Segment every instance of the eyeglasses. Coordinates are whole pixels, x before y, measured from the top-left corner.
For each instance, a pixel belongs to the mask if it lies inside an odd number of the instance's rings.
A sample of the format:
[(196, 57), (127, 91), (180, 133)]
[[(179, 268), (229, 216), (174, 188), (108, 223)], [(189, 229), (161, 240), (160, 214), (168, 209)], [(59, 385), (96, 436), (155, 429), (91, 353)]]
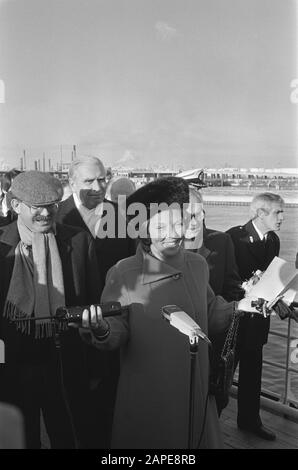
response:
[(26, 204), (23, 200), (22, 203), (28, 207), (30, 209), (31, 213), (32, 214), (41, 213), (45, 208), (50, 212), (52, 212), (58, 209), (59, 204), (57, 203), (41, 206), (35, 206)]
[(190, 219), (193, 219), (197, 221), (203, 221), (204, 219), (204, 213), (205, 212), (201, 211), (196, 213), (191, 213), (190, 215)]

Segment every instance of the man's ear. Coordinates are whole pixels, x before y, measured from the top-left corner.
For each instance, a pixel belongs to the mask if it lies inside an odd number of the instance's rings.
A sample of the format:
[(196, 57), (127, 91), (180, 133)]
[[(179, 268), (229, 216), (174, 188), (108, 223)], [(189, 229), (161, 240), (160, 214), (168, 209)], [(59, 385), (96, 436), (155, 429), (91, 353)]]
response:
[(74, 182), (75, 184), (74, 178), (69, 178), (68, 182), (70, 187), (73, 192), (74, 190)]
[(257, 214), (258, 218), (263, 219), (265, 215), (265, 211), (261, 208), (257, 209)]
[(11, 206), (15, 213), (19, 215), (20, 213), (20, 207), (21, 201), (18, 200), (13, 198), (10, 202)]

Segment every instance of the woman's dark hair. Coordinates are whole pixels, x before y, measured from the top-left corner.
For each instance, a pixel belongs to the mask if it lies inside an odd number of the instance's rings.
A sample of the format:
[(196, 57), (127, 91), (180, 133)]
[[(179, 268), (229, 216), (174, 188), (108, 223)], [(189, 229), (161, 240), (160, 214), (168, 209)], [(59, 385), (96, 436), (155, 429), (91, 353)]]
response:
[(151, 203), (159, 203), (157, 204), (165, 203), (168, 205), (175, 203), (182, 205), (189, 202), (189, 190), (188, 183), (183, 178), (172, 176), (168, 177), (161, 177), (143, 186), (130, 195), (127, 199), (127, 205), (137, 202), (149, 207)]

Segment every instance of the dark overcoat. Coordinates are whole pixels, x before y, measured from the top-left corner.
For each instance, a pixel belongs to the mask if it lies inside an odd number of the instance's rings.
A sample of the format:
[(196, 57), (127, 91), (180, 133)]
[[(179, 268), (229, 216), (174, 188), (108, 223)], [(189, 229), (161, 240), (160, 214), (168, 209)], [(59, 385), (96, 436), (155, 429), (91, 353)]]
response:
[[(98, 261), (98, 265), (101, 277), (104, 281), (108, 270), (120, 260), (133, 255), (135, 252), (135, 241), (125, 236), (121, 237), (117, 236), (120, 222), (126, 229), (126, 223), (122, 216), (118, 212), (118, 205), (112, 202), (105, 200), (105, 204), (110, 204), (115, 214), (115, 217), (113, 221), (115, 232), (115, 236), (111, 237), (99, 238), (94, 239), (96, 254)], [(58, 212), (56, 218), (57, 222), (70, 225), (81, 228), (90, 232), (75, 204), (73, 196), (72, 194), (71, 196), (59, 204)], [(102, 218), (105, 218), (105, 212), (103, 212)]]
[[(72, 227), (57, 224), (56, 240), (61, 260), (62, 266), (66, 306), (76, 306), (89, 305), (93, 303), (99, 303), (102, 289), (102, 282), (98, 272), (93, 240), (85, 231)], [(79, 429), (79, 439), (86, 439), (81, 435), (88, 429), (81, 423), (87, 421), (84, 415), (88, 416), (88, 409), (82, 402), (90, 397), (91, 387), (94, 380), (102, 381), (105, 374), (105, 364), (102, 358), (102, 354), (91, 346), (84, 343), (80, 337), (77, 330), (70, 329), (61, 335), (61, 352), (65, 385), (73, 415)], [(15, 249), (20, 240), (17, 223), (13, 222), (9, 225), (0, 229), (0, 338), (5, 342), (5, 364), (0, 367), (0, 382), (2, 373), (6, 367), (17, 365), (24, 360), (22, 353), (24, 349), (24, 337), (13, 324), (3, 317), (3, 311), (14, 265), (15, 257)], [(98, 363), (97, 378), (94, 377), (94, 367), (89, 366)], [(1, 386), (0, 388), (0, 401), (1, 399)]]
[[(126, 236), (126, 219), (120, 212), (117, 204), (110, 201), (104, 200), (107, 210), (104, 208), (100, 223), (100, 229), (110, 235), (104, 238), (97, 237), (94, 239), (95, 249), (99, 272), (102, 279), (104, 282), (108, 270), (120, 260), (128, 257), (134, 254), (136, 245), (135, 241)], [(107, 354), (103, 353), (105, 368), (105, 383), (104, 392), (105, 410), (100, 410), (100, 414), (111, 424), (114, 402), (119, 374), (119, 351), (116, 350)], [(71, 225), (82, 228), (90, 234), (90, 232), (75, 204), (73, 194), (59, 204), (58, 212), (56, 218), (58, 222)], [(107, 220), (111, 223), (111, 227), (104, 226)], [(106, 443), (109, 447), (109, 438)], [(107, 213), (111, 215), (109, 219)], [(97, 367), (96, 362), (93, 366)], [(94, 372), (96, 376), (96, 369)]]
[(198, 249), (198, 253), (202, 255), (207, 261), (209, 269), (209, 282), (215, 294), (224, 297), (226, 301), (239, 300), (243, 297), (244, 292), (241, 286), (241, 280), (239, 276), (235, 258), (234, 247), (230, 236), (226, 233), (210, 229), (204, 227), (203, 238), (203, 245)]
[[(175, 267), (159, 260), (147, 253), (139, 245), (136, 255), (120, 262), (110, 270), (102, 297), (104, 301), (113, 299), (130, 306), (128, 313), (120, 318), (109, 319), (111, 326), (111, 335), (99, 347), (114, 347), (122, 345), (122, 364), (114, 418), (112, 447), (117, 448), (149, 448), (180, 449), (187, 448), (188, 438), (188, 418), (190, 363), (188, 338), (166, 322), (162, 317), (161, 308), (169, 304), (176, 304), (197, 322), (206, 334), (215, 334), (225, 330), (231, 321), (234, 303), (226, 303), (222, 297), (215, 296), (208, 283), (208, 269), (206, 261), (198, 254), (186, 252), (180, 265)], [(205, 342), (200, 341), (195, 373), (194, 439), (193, 445), (205, 448), (216, 448), (222, 445), (214, 398), (208, 395), (209, 368), (208, 347)], [(206, 401), (208, 402), (206, 420), (204, 425), (204, 413)]]
[[(265, 271), (274, 257), (279, 255), (280, 243), (279, 238), (274, 231), (268, 232), (266, 241), (261, 241), (250, 219), (250, 221), (244, 225), (231, 228), (227, 232), (231, 237), (234, 245), (236, 261), (238, 267), (238, 271), (242, 282), (248, 280), (256, 270)], [(267, 342), (270, 325), (270, 317), (265, 318), (260, 315), (246, 316), (241, 319), (241, 330), (240, 332), (243, 343), (242, 344), (249, 349), (262, 346)]]

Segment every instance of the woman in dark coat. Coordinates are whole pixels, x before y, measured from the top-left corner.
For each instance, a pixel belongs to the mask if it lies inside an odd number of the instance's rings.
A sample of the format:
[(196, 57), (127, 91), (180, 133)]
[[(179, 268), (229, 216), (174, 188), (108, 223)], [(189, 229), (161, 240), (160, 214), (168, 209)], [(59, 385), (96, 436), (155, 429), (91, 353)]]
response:
[[(102, 297), (102, 302), (114, 300), (129, 307), (127, 313), (117, 318), (108, 318), (111, 333), (97, 345), (102, 348), (111, 348), (122, 345), (122, 364), (114, 415), (112, 448), (150, 448), (179, 449), (188, 447), (188, 418), (190, 363), (188, 338), (170, 325), (162, 318), (161, 311), (162, 307), (169, 304), (175, 304), (192, 317), (206, 335), (225, 330), (230, 323), (235, 306), (235, 302), (227, 303), (221, 296), (215, 296), (208, 283), (208, 267), (204, 258), (197, 254), (185, 251), (182, 247), (184, 226), (181, 206), (188, 201), (188, 186), (181, 178), (170, 177), (157, 180), (141, 188), (128, 198), (128, 203), (142, 203), (148, 210), (150, 203), (178, 203), (175, 208), (161, 210), (146, 220), (147, 237), (141, 239), (136, 255), (120, 261), (109, 271)], [(209, 364), (207, 343), (200, 341), (198, 351), (195, 374), (194, 437), (191, 448), (222, 448), (221, 435), (214, 398), (208, 395)]]

